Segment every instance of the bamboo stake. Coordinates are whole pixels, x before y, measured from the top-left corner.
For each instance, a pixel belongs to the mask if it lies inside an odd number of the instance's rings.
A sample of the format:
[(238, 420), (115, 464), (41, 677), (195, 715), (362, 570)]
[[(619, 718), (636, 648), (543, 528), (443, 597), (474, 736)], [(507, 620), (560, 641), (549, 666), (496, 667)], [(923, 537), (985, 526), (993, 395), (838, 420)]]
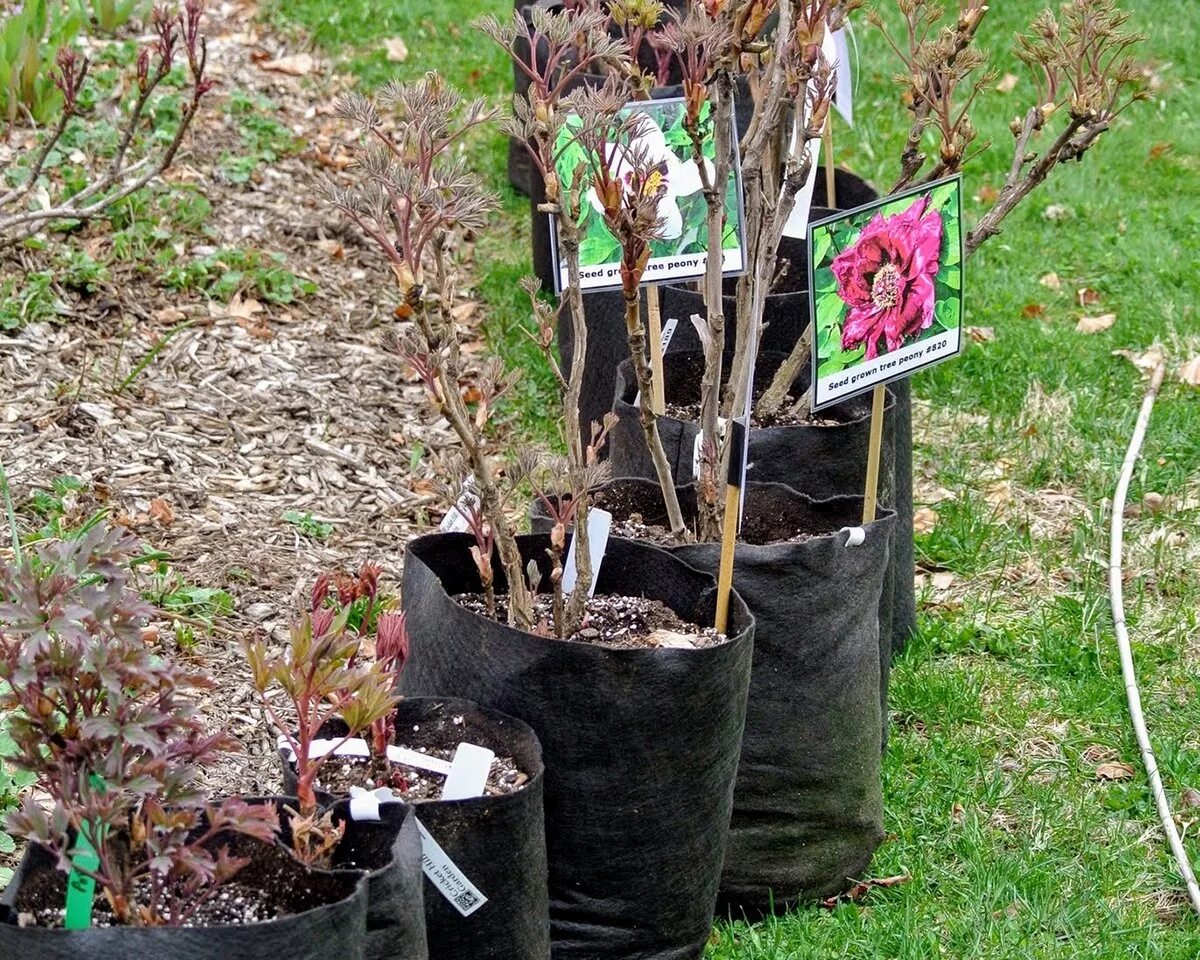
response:
[(665, 385), (663, 369), (662, 331), (659, 289), (655, 283), (646, 287), (648, 317), (652, 388), (651, 397), (651, 409), (656, 416), (665, 415)]
[(1153, 374), (1125, 457), (1112, 504), (1109, 577), (1111, 607), (1131, 721), (1134, 728), (1142, 759), (1165, 836), (1185, 884), (1194, 910), (1200, 915), (1200, 889), (1177, 829), (1146, 727), (1127, 628), (1124, 605), (1122, 560), (1124, 511), (1128, 490), (1148, 425), (1155, 400), (1164, 378), (1165, 369), (1161, 361)]
[(748, 431), (747, 421), (742, 418), (736, 418), (730, 422), (731, 430), (729, 441), (730, 454), (722, 534), (722, 544), (719, 570), (715, 625), (719, 633), (727, 633), (729, 604), (732, 587), (734, 562), (744, 481)]
[(883, 420), (886, 392), (886, 385), (880, 384), (874, 387), (870, 430), (866, 485), (864, 497), (863, 522), (870, 523), (876, 519), (876, 513), (880, 464)]

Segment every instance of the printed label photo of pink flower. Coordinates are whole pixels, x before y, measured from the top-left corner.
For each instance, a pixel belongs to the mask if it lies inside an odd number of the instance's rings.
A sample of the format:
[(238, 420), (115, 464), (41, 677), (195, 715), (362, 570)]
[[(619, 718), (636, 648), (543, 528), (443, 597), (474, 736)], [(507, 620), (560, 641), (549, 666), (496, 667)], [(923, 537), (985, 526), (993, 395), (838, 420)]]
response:
[(954, 177), (818, 221), (810, 227), (809, 250), (812, 299), (814, 408), (819, 409), (893, 379), (906, 376), (956, 354), (961, 347), (962, 305), (962, 209), (961, 178)]
[(896, 350), (909, 338), (929, 328), (933, 323), (936, 297), (935, 284), (943, 235), (943, 221), (939, 211), (928, 209), (928, 197), (919, 197), (906, 211), (887, 217), (877, 213), (864, 229), (855, 243), (837, 256), (832, 265), (839, 297), (849, 306), (841, 337), (843, 351), (866, 344), (865, 359), (874, 359), (879, 353)]

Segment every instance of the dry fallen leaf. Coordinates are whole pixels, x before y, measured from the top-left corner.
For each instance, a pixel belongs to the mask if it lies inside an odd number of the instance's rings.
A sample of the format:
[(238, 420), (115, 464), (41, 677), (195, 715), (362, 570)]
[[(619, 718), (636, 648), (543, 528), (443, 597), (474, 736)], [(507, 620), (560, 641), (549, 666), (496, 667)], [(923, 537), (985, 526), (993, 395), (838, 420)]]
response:
[(1100, 294), (1092, 289), (1087, 287), (1078, 289), (1077, 294), (1078, 303), (1081, 307), (1085, 307), (1097, 304), (1101, 301)]
[(1166, 499), (1164, 495), (1154, 491), (1150, 491), (1145, 494), (1143, 498), (1143, 503), (1149, 511), (1156, 513), (1160, 512), (1164, 507), (1166, 503)]
[(400, 37), (387, 38), (383, 42), (388, 62), (398, 63), (406, 61), (408, 58), (409, 52), (404, 40)]
[(821, 908), (832, 909), (842, 902), (859, 902), (872, 888), (888, 888), (900, 885), (911, 881), (911, 875), (905, 874), (885, 878), (873, 879), (858, 883), (842, 894), (833, 896), (821, 901)]
[(1022, 316), (1028, 319), (1038, 318), (1045, 315), (1046, 311), (1045, 305), (1037, 303), (1032, 303), (1026, 305), (1022, 310)]
[(1089, 316), (1081, 317), (1076, 326), (1076, 331), (1080, 333), (1089, 334), (1095, 334), (1106, 330), (1112, 327), (1116, 321), (1116, 315), (1111, 313), (1097, 316)]
[(1095, 771), (1096, 779), (1114, 781), (1132, 779), (1136, 773), (1134, 767), (1124, 762), (1107, 762), (1097, 766)]
[(340, 260), (345, 258), (345, 250), (343, 245), (340, 241), (333, 239), (321, 239), (316, 242), (317, 248), (328, 255), (331, 259)]
[(1161, 347), (1156, 344), (1143, 353), (1138, 353), (1125, 349), (1113, 351), (1113, 355), (1124, 357), (1134, 364), (1143, 375), (1149, 375), (1163, 363), (1165, 358)]
[(1012, 92), (1015, 88), (1019, 81), (1019, 77), (1011, 73), (1006, 73), (996, 87), (997, 92), (1007, 94)]
[(479, 306), (479, 302), (467, 300), (460, 303), (451, 308), (451, 315), (454, 321), (458, 323), (464, 323), (472, 317), (477, 311)]
[(260, 69), (292, 76), (305, 76), (317, 72), (317, 64), (315, 59), (310, 53), (300, 53), (263, 61), (259, 63)]
[(1056, 291), (1061, 289), (1062, 282), (1056, 272), (1051, 272), (1039, 278), (1039, 283), (1049, 289)]
[(916, 510), (913, 516), (913, 528), (916, 533), (927, 533), (933, 530), (938, 521), (938, 514), (932, 509), (928, 507), (923, 507)]
[(650, 635), (649, 640), (654, 641), (655, 645), (661, 648), (682, 649), (695, 649), (694, 638), (669, 630), (660, 628)]
[(227, 307), (227, 315), (233, 318), (249, 320), (256, 314), (261, 313), (264, 309), (261, 303), (253, 298), (245, 298), (239, 293), (234, 296)]
[(1200, 807), (1200, 790), (1190, 787), (1183, 790), (1180, 797), (1180, 806), (1184, 808), (1191, 808)]
[(178, 323), (186, 319), (186, 315), (180, 310), (172, 306), (167, 306), (157, 310), (154, 314), (155, 320), (161, 323), (172, 324)]
[(947, 571), (941, 571), (932, 574), (932, 583), (935, 589), (942, 590), (947, 590), (952, 586), (955, 580), (954, 573)]
[(1192, 358), (1182, 365), (1178, 372), (1178, 378), (1185, 384), (1196, 387), (1200, 387), (1200, 355)]
[(1148, 153), (1148, 159), (1152, 161), (1156, 160), (1170, 153), (1174, 150), (1174, 144), (1170, 142), (1156, 142), (1150, 149)]
[(979, 343), (994, 341), (997, 337), (993, 327), (988, 327), (968, 326), (967, 333), (972, 341)]
[(1068, 206), (1060, 204), (1051, 204), (1045, 208), (1043, 214), (1046, 219), (1052, 222), (1058, 222), (1070, 219), (1074, 215), (1072, 210)]
[(172, 508), (168, 502), (162, 498), (156, 498), (150, 501), (148, 512), (150, 518), (156, 521), (163, 527), (168, 527), (174, 522), (174, 513)]

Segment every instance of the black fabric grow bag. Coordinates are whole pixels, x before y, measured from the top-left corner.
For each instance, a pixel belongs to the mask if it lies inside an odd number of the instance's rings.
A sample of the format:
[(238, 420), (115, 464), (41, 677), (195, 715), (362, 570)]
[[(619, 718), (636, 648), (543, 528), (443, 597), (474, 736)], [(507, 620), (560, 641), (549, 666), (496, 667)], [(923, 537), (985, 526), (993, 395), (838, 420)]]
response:
[[(437, 690), (481, 702), (527, 721), (540, 736), (546, 763), (545, 796), (552, 944), (554, 960), (697, 960), (709, 936), (722, 861), (745, 710), (752, 648), (753, 620), (736, 593), (730, 605), (731, 640), (705, 649), (617, 649), (540, 637), (495, 623), (462, 608), (450, 595), (480, 589), (466, 534), (439, 534), (412, 540), (406, 554), (403, 595), (412, 650), (400, 684), (405, 693), (424, 694)], [(690, 622), (711, 622), (715, 605), (714, 580), (656, 548), (615, 538), (609, 541), (596, 592), (658, 598)], [(547, 536), (520, 537), (522, 555), (544, 565)]]
[[(338, 819), (347, 821), (346, 857), (373, 871), (371, 895), (372, 914), (411, 901), (411, 890), (399, 888), (412, 874), (407, 868), (398, 875), (372, 841), (376, 833), (387, 831), (387, 819), (402, 814), (412, 833), (418, 890), (424, 885), (423, 943), (427, 932), (430, 960), (454, 960), (468, 957), (480, 960), (545, 960), (549, 955), (547, 874), (543, 806), (544, 772), (540, 743), (531, 728), (522, 721), (466, 700), (441, 697), (409, 697), (396, 708), (397, 740), (409, 743), (414, 725), (422, 727), (421, 746), (452, 748), (465, 741), (492, 749), (498, 756), (511, 756), (530, 778), (521, 790), (505, 796), (485, 796), (462, 800), (380, 805), (384, 823), (350, 821), (347, 799), (339, 799), (334, 808)], [(422, 881), (420, 840), (414, 816), (464, 876), (488, 899), (486, 903), (465, 917), (428, 878)], [(393, 908), (374, 925), (368, 916), (368, 937), (377, 932), (381, 947), (386, 945), (385, 922), (397, 912)], [(339, 719), (325, 723), (317, 734), (323, 738), (343, 736), (347, 728)], [(295, 783), (294, 765), (283, 762), (285, 790)], [(370, 844), (364, 861), (355, 849), (364, 841)]]
[(26, 892), (47, 883), (65, 899), (66, 875), (57, 870), (54, 857), (43, 848), (30, 844), (0, 902), (0, 959), (19, 960), (158, 960), (363, 960), (367, 909), (367, 879), (362, 871), (305, 869), (285, 849), (234, 835), (227, 840), (233, 854), (253, 857), (240, 876), (249, 880), (262, 873), (284, 870), (293, 876), (279, 886), (288, 893), (301, 887), (320, 890), (327, 903), (265, 923), (191, 928), (174, 927), (136, 928), (129, 927), (97, 928), (76, 931), (16, 926)]
[[(721, 904), (735, 914), (760, 915), (771, 906), (783, 910), (796, 901), (833, 895), (861, 876), (883, 836), (879, 735), (890, 653), (875, 616), (883, 586), (893, 514), (865, 526), (865, 543), (850, 548), (842, 528), (861, 526), (862, 496), (816, 502), (780, 484), (751, 483), (747, 490), (742, 536), (735, 555), (734, 586), (755, 617), (755, 652), (730, 833), (722, 879)], [(637, 512), (647, 524), (667, 525), (660, 489), (652, 480), (615, 480), (600, 489), (596, 502), (622, 520)], [(716, 574), (721, 544), (709, 543), (670, 547), (671, 552), (702, 571)], [(819, 534), (797, 542), (767, 542), (784, 526)], [(690, 524), (694, 522), (695, 488), (680, 488), (680, 503)], [(534, 527), (546, 521), (535, 508)]]

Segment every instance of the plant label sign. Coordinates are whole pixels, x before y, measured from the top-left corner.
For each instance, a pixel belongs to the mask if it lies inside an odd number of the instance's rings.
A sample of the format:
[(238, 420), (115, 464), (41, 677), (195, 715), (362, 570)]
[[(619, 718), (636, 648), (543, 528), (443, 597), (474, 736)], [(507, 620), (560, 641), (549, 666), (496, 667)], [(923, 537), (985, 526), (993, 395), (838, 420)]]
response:
[(816, 410), (861, 394), (880, 384), (903, 378), (959, 354), (963, 345), (963, 247), (961, 181), (956, 175), (811, 224), (809, 233), (810, 317), (814, 332), (812, 409)]
[[(702, 173), (693, 155), (692, 141), (684, 125), (686, 110), (684, 98), (632, 102), (621, 111), (621, 117), (637, 114), (644, 118), (624, 143), (612, 143), (609, 160), (616, 175), (625, 178), (632, 169), (632, 156), (641, 154), (657, 164), (658, 216), (662, 222), (657, 239), (653, 240), (642, 282), (654, 284), (703, 278), (710, 247)], [(585, 184), (582, 194), (583, 232), (580, 251), (581, 291), (621, 290), (621, 245), (605, 224), (602, 205), (594, 188)], [(719, 248), (724, 276), (737, 276), (745, 269), (744, 232), (740, 168), (735, 157), (726, 188), (726, 220)], [(590, 180), (596, 159), (578, 140), (578, 117), (571, 117), (558, 134), (556, 169), (565, 196), (578, 175)], [(557, 223), (551, 222), (552, 257), (556, 266), (556, 293), (560, 294), (569, 287), (568, 269), (558, 238)], [(708, 175), (715, 173), (715, 128), (706, 105), (700, 122), (705, 125), (702, 152)]]

